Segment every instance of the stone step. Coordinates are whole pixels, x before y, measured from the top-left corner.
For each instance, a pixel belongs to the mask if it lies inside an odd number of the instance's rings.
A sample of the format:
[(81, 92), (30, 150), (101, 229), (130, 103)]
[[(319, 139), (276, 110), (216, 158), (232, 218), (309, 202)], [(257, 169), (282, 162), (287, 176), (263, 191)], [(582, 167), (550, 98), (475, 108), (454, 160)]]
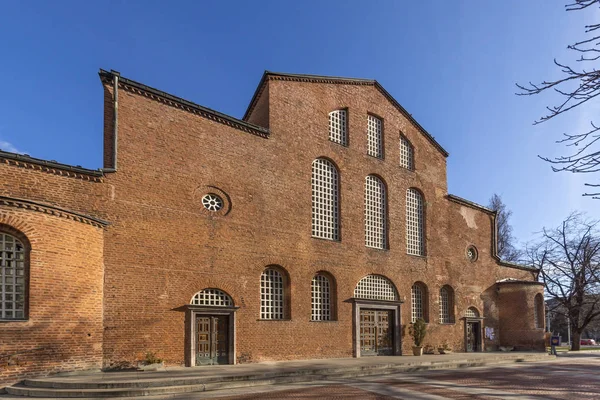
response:
[(482, 358), (464, 358), (442, 361), (428, 362), (426, 356), (404, 363), (386, 363), (370, 365), (321, 368), (306, 368), (276, 371), (235, 374), (229, 374), (195, 377), (170, 377), (165, 372), (165, 377), (148, 379), (129, 378), (125, 380), (94, 380), (92, 375), (76, 379), (65, 377), (30, 379), (6, 389), (9, 394), (16, 396), (55, 398), (97, 398), (134, 397), (220, 390), (254, 386), (313, 381), (389, 374), (401, 372), (414, 372), (438, 369), (451, 369), (494, 365), (521, 362), (531, 362), (549, 360), (548, 354), (529, 354), (516, 356), (504, 355)]

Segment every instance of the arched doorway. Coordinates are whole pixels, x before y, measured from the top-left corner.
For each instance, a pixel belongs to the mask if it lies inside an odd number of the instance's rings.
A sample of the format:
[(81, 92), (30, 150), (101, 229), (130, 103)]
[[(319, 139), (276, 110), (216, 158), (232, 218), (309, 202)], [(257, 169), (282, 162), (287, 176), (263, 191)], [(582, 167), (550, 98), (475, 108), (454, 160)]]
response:
[(189, 350), (186, 362), (188, 366), (235, 364), (235, 312), (237, 308), (229, 295), (222, 290), (211, 288), (207, 288), (195, 293), (187, 307), (188, 327), (188, 337), (187, 341)]
[(465, 313), (465, 350), (468, 352), (479, 352), (483, 350), (482, 345), (482, 321), (483, 319), (480, 315), (479, 311), (474, 307), (469, 307)]
[(359, 281), (355, 288), (353, 300), (354, 308), (354, 352), (356, 357), (371, 356), (401, 355), (400, 339), (400, 302), (397, 290), (394, 285), (388, 278), (378, 275), (367, 275)]

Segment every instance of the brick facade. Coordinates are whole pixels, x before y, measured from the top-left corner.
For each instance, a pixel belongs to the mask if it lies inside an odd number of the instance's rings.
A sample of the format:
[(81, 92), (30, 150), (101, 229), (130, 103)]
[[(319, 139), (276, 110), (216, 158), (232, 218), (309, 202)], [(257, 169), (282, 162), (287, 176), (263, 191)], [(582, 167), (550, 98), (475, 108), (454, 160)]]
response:
[[(235, 307), (235, 353), (237, 362), (357, 356), (352, 298), (358, 281), (368, 274), (383, 275), (394, 283), (401, 301), (400, 328), (402, 353), (410, 353), (411, 287), (417, 281), (424, 283), (428, 291), (429, 332), (425, 342), (435, 345), (447, 339), (456, 351), (465, 351), (465, 310), (475, 306), (484, 318), (483, 327), (494, 328), (495, 338), (484, 340), (485, 349), (492, 350), (511, 341), (521, 348), (539, 348), (544, 332), (534, 329), (531, 307), (540, 284), (496, 284), (504, 278), (533, 282), (535, 270), (499, 262), (494, 252), (495, 215), (488, 210), (447, 194), (445, 151), (376, 82), (274, 74), (266, 73), (244, 120), (231, 118), (123, 78), (119, 82), (117, 172), (79, 171), (4, 154), (0, 166), (0, 196), (46, 204), (52, 211), (0, 203), (0, 223), (22, 232), (31, 243), (29, 321), (0, 322), (1, 363), (6, 363), (0, 378), (7, 380), (61, 370), (134, 365), (151, 351), (171, 365), (189, 364), (190, 337), (188, 304), (195, 293), (206, 288), (220, 288), (232, 297)], [(331, 160), (339, 169), (341, 241), (333, 241), (311, 238), (311, 164), (319, 156)], [(387, 198), (388, 249), (365, 248), (364, 217), (364, 178), (372, 173), (385, 182)], [(268, 265), (276, 265), (287, 275), (289, 314), (281, 321), (260, 321), (260, 275)], [(416, 187), (425, 200), (426, 256), (406, 255), (406, 190)], [(335, 321), (311, 322), (311, 279), (320, 270), (332, 277)], [(104, 168), (113, 168), (114, 130), (113, 119), (114, 73), (101, 72), (105, 98)], [(370, 112), (383, 120), (384, 157), (379, 159), (366, 155), (366, 118)], [(328, 140), (328, 112), (341, 107), (348, 109), (348, 147)], [(454, 289), (454, 324), (439, 324), (439, 289), (446, 284)], [(401, 133), (414, 147), (415, 171), (399, 167)], [(55, 349), (33, 362), (25, 357), (18, 367), (6, 365), (13, 354), (45, 347)], [(204, 209), (200, 200), (205, 193), (218, 193), (226, 205), (219, 213)], [(468, 261), (465, 250), (472, 244), (479, 250), (477, 262)]]

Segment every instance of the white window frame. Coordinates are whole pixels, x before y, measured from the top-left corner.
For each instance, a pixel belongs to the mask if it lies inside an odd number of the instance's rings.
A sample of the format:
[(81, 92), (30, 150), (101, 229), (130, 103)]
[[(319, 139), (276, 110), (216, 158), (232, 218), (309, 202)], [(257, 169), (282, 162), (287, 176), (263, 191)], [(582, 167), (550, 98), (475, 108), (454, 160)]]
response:
[(439, 298), (440, 304), (439, 303), (440, 311), (440, 318), (439, 322), (442, 324), (449, 324), (454, 322), (453, 313), (452, 311), (453, 307), (453, 290), (449, 286), (445, 285), (440, 290), (440, 294)]
[(477, 308), (473, 307), (469, 307), (466, 311), (465, 316), (468, 318), (479, 318), (480, 316), (480, 314)]
[(367, 124), (367, 154), (374, 157), (379, 158), (383, 158), (383, 120), (373, 115), (369, 114)]
[(233, 307), (234, 305), (233, 301), (229, 295), (223, 291), (218, 289), (211, 288), (207, 288), (200, 291), (193, 296), (190, 302), (191, 305), (206, 306)]
[(340, 237), (339, 196), (339, 174), (335, 165), (329, 160), (322, 158), (318, 158), (313, 161), (312, 166), (312, 176), (311, 180), (312, 192), (312, 237), (331, 240), (338, 241)]
[(365, 245), (370, 248), (383, 249), (387, 249), (387, 227), (386, 214), (387, 198), (385, 185), (381, 179), (373, 175), (368, 175), (365, 180), (365, 211)]
[(261, 275), (260, 286), (261, 303), (260, 312), (260, 319), (269, 320), (283, 320), (285, 317), (285, 282), (283, 274), (278, 270), (274, 268), (266, 268)]
[(332, 287), (330, 278), (322, 273), (318, 273), (313, 278), (311, 284), (311, 321), (332, 321)]
[(14, 236), (4, 232), (0, 232), (0, 320), (22, 320), (26, 319), (26, 298), (27, 282), (25, 261), (26, 255), (26, 249), (23, 243)]
[(404, 135), (400, 134), (400, 166), (409, 170), (414, 170), (414, 149), (411, 143)]
[(329, 140), (340, 145), (347, 146), (348, 142), (347, 133), (347, 109), (339, 109), (329, 112)]
[(422, 284), (414, 283), (411, 289), (411, 322), (414, 323), (420, 318), (425, 320), (424, 307), (425, 309), (425, 301), (424, 297), (426, 291)]
[(360, 280), (355, 288), (354, 295), (355, 298), (391, 301), (398, 301), (398, 293), (393, 283), (386, 277), (379, 275), (372, 274), (364, 277)]
[(412, 255), (421, 256), (425, 256), (424, 206), (424, 199), (421, 193), (417, 190), (413, 188), (408, 188), (406, 195), (406, 238), (407, 254)]

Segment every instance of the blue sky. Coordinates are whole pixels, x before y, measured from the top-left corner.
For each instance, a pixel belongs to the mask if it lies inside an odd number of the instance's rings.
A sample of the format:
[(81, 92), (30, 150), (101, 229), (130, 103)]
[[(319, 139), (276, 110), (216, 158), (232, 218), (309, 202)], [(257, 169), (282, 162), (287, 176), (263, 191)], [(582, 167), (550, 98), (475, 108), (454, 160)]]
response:
[(587, 124), (595, 109), (576, 110), (555, 121), (532, 126), (550, 100), (549, 96), (522, 98), (515, 96), (515, 83), (560, 76), (552, 64), (553, 57), (570, 62), (574, 56), (564, 50), (569, 43), (583, 37), (583, 27), (593, 13), (566, 13), (561, 0), (445, 1), (303, 1), (220, 2), (196, 1), (107, 1), (102, 2), (62, 1), (5, 1), (0, 4), (0, 47), (3, 94), (0, 98), (0, 148), (94, 169), (101, 167), (103, 95), (97, 73), (99, 68), (114, 69), (135, 80), (236, 117), (241, 118), (264, 69), (275, 71), (377, 79), (449, 152), (448, 165), (449, 192), (485, 205), (493, 193), (499, 193), (513, 213), (512, 222), (518, 240), (527, 241), (544, 226), (555, 226), (572, 210), (586, 211), (591, 217), (600, 218), (600, 201), (582, 198), (584, 176), (553, 172), (537, 155), (559, 155), (565, 150), (554, 143), (564, 131)]

